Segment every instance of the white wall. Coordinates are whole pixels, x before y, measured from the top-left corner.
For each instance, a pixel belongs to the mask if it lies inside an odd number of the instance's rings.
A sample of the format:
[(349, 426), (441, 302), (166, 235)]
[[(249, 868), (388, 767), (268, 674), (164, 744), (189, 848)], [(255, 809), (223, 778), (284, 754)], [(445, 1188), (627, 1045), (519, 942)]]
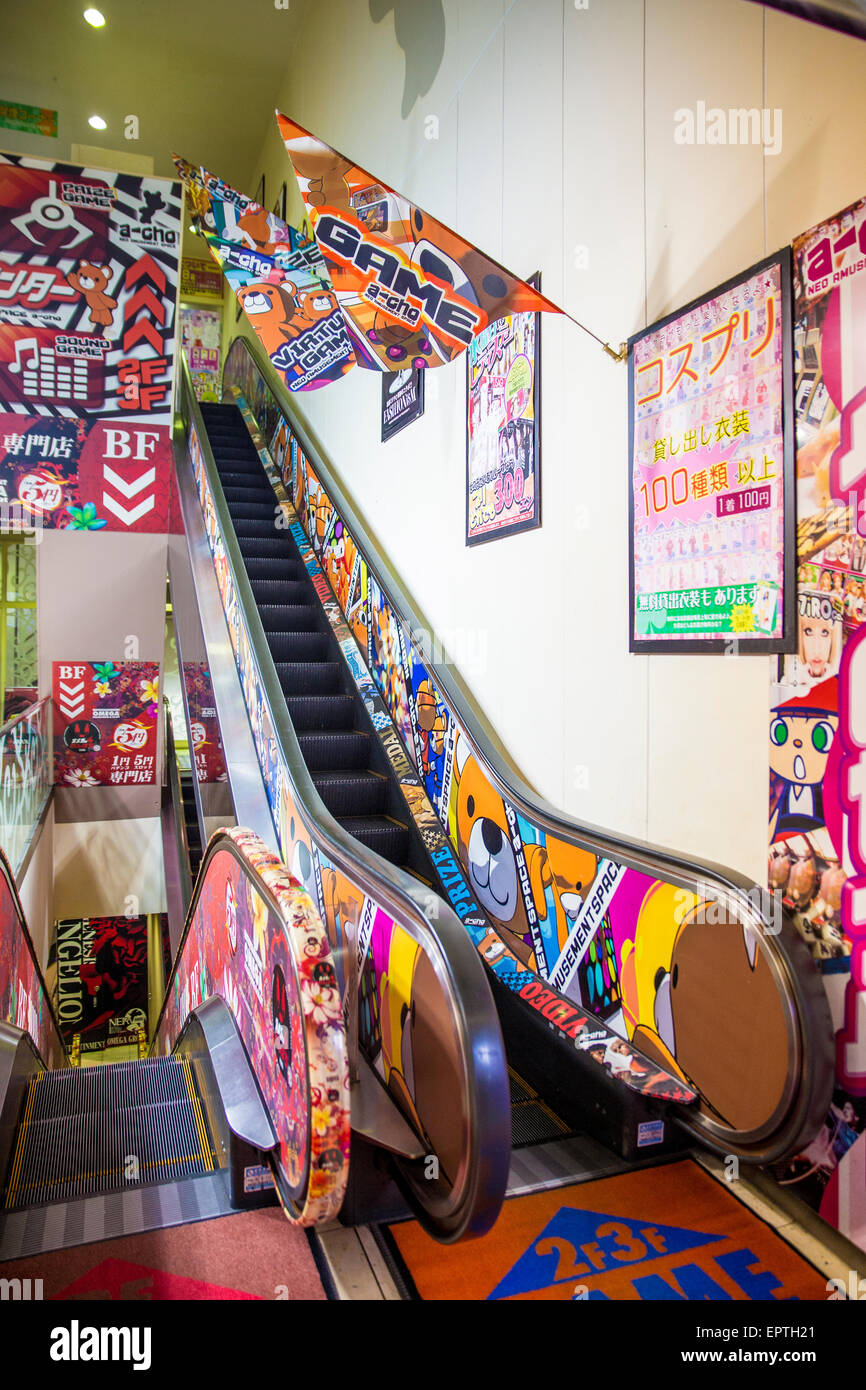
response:
[[(633, 332), (751, 264), (866, 190), (862, 135), (866, 122), (866, 47), (857, 41), (739, 0), (593, 0), (581, 9), (568, 0), (445, 0), (446, 52), (432, 87), (402, 120), (404, 56), (396, 41), (392, 13), (375, 25), (364, 3), (322, 0), (301, 34), (279, 101), (287, 113), (522, 275), (542, 268), (544, 291), (605, 339), (618, 344)], [(302, 411), (419, 608), (448, 647), (519, 769), (546, 797), (579, 818), (735, 866), (763, 882), (766, 862), (768, 664), (766, 658), (640, 657), (628, 655), (627, 374), (570, 322), (546, 315), (543, 325), (542, 528), (472, 550), (463, 545), (465, 368), (462, 362), (428, 373), (426, 416), (383, 447), (378, 443), (379, 379), (363, 370), (299, 401)], [(675, 144), (673, 112), (703, 100), (709, 106), (782, 108), (782, 153), (769, 157), (756, 146), (692, 147)], [(270, 191), (287, 178), (295, 220), (301, 203), (274, 124), (270, 121), (248, 192), (264, 169)], [(439, 139), (425, 140), (426, 116), (439, 117)]]

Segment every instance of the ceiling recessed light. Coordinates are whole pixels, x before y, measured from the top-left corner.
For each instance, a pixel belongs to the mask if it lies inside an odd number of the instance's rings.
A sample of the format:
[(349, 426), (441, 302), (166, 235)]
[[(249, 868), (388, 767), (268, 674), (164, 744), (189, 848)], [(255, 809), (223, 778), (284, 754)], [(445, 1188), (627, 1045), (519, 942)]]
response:
[(100, 116), (94, 115), (89, 118), (88, 123), (91, 127), (97, 130), (104, 131), (107, 127), (107, 122)]
[(83, 12), (83, 17), (91, 26), (96, 28), (105, 26), (106, 21), (104, 15), (97, 9), (93, 8), (89, 8)]

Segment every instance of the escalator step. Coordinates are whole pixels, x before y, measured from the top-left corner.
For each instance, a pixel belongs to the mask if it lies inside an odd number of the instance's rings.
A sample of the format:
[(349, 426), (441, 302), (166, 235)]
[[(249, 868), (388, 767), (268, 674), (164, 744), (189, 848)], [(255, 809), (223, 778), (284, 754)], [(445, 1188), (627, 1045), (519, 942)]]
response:
[(313, 606), (305, 604), (286, 605), (274, 604), (259, 604), (259, 615), (265, 632), (288, 633), (317, 630), (319, 622), (318, 614)]
[(219, 470), (221, 483), (224, 489), (240, 488), (247, 489), (255, 489), (265, 495), (264, 488), (266, 488), (269, 498), (273, 497), (273, 490), (259, 467), (258, 477), (253, 470)]
[(271, 521), (276, 514), (274, 508), (267, 504), (257, 500), (252, 501), (232, 502), (228, 506), (233, 523), (242, 520), (257, 520), (266, 518)]
[(407, 827), (385, 818), (364, 818), (348, 816), (340, 816), (340, 823), (348, 833), (378, 854), (396, 865), (404, 864), (408, 854), (409, 835)]
[(386, 810), (389, 791), (387, 777), (372, 772), (344, 771), (313, 774), (313, 782), (323, 802), (334, 817), (374, 817), (380, 815)]
[(278, 579), (251, 579), (251, 586), (258, 605), (279, 605), (296, 606), (303, 604), (309, 593), (308, 587), (301, 581), (297, 581)]
[(337, 662), (321, 661), (309, 662), (275, 663), (283, 692), (287, 696), (311, 694), (341, 694), (341, 665)]
[(306, 663), (327, 660), (329, 655), (329, 642), (327, 633), (312, 631), (286, 631), (268, 633), (268, 644), (276, 663)]
[(291, 558), (291, 554), (287, 549), (278, 557), (258, 557), (254, 555), (244, 556), (244, 563), (249, 579), (276, 580), (291, 579), (299, 582), (305, 578), (306, 572), (301, 562)]
[(355, 702), (353, 696), (340, 694), (294, 697), (287, 697), (287, 703), (290, 716), (298, 733), (315, 730), (351, 730), (355, 712)]
[(252, 484), (244, 485), (223, 486), (223, 492), (231, 513), (236, 505), (253, 503), (266, 506), (270, 511), (274, 496), (273, 490), (266, 480), (260, 488)]
[(311, 774), (330, 770), (367, 769), (371, 748), (370, 734), (354, 731), (350, 732), (312, 733), (299, 733), (299, 744), (307, 767)]
[(238, 544), (242, 554), (251, 558), (260, 559), (284, 558), (293, 559), (291, 552), (287, 547), (285, 532), (279, 533), (272, 524), (268, 523), (267, 533), (262, 535), (237, 535)]
[(285, 546), (285, 528), (276, 529), (276, 512), (269, 516), (252, 518), (241, 517), (234, 520), (234, 529), (239, 541), (243, 539), (262, 539), (267, 540), (272, 537), (278, 537)]

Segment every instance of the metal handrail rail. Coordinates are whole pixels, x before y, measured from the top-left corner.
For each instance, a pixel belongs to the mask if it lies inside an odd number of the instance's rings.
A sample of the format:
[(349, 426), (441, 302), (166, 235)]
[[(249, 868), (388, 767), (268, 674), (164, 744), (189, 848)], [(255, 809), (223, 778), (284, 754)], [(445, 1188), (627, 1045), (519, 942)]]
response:
[[(545, 832), (656, 879), (714, 900), (721, 907), (736, 914), (741, 923), (772, 943), (766, 959), (778, 983), (786, 984), (789, 1002), (787, 1024), (793, 1057), (792, 1076), (798, 1073), (805, 1045), (790, 998), (795, 994), (801, 1005), (801, 1015), (819, 1013), (832, 1040), (832, 1024), (820, 980), (812, 981), (808, 997), (791, 957), (798, 957), (803, 970), (808, 972), (812, 963), (786, 908), (778, 919), (773, 893), (736, 870), (697, 856), (691, 858), (669, 848), (636, 838), (626, 837), (566, 815), (535, 791), (500, 749), (502, 745), (453, 663), (426, 655), (432, 629), (402, 585), (378, 543), (373, 540), (311, 430), (299, 418), (293, 397), (257, 342), (236, 335), (224, 359), (223, 381), (233, 352), (245, 352), (265, 382), (304, 453), (309, 459), (386, 599), (418, 649), (445, 702), (457, 714), (478, 760), (499, 792), (528, 820)], [(728, 1152), (724, 1142), (731, 1132), (701, 1111), (698, 1121), (704, 1141), (719, 1152)], [(812, 1096), (811, 1111), (825, 1113), (832, 1087), (826, 1083), (826, 1104)], [(806, 1087), (799, 1108), (806, 1111), (811, 1105)], [(774, 1147), (761, 1156), (764, 1163), (778, 1156)], [(784, 929), (784, 948), (774, 949)], [(791, 1103), (788, 1092), (779, 1107)]]
[[(465, 1059), (463, 1104), (469, 1119), (467, 1139), (471, 1151), (460, 1175), (475, 1174), (452, 1212), (447, 1200), (433, 1213), (454, 1240), (471, 1228), (475, 1234), (489, 1227), (491, 1213), (478, 1228), (470, 1225), (482, 1187), (504, 1198), (510, 1149), (510, 1113), (501, 1029), (484, 968), (465, 930), (449, 903), (437, 897), (432, 910), (430, 889), (353, 838), (330, 814), (311, 779), (292, 723), (234, 531), (186, 361), (182, 361), (178, 410), (185, 429), (194, 426), (217, 515), (226, 558), (246, 624), (251, 654), (279, 748), (289, 772), (301, 817), (309, 834), (338, 868), (395, 919), (427, 955), (441, 989), (450, 1003), (457, 1030), (460, 1055)], [(403, 1181), (423, 1193), (429, 1210), (431, 1184), (402, 1172)]]

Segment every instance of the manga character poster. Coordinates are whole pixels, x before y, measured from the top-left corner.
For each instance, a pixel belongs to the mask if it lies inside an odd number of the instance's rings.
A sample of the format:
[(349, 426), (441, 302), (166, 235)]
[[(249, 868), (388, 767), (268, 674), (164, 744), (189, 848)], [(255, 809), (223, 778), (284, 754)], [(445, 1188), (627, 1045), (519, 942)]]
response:
[[(474, 338), (467, 351), (467, 474), (466, 545), (471, 545), (540, 526), (540, 314), (520, 313), (501, 318)], [(529, 285), (541, 284), (538, 273), (529, 279)]]
[(775, 652), (790, 650), (794, 638), (793, 567), (794, 522), (792, 390), (790, 348), (790, 251), (785, 249), (630, 339), (630, 651), (722, 651), (736, 638), (741, 650)]
[(138, 1042), (139, 1029), (147, 1029), (147, 915), (131, 917), (101, 917), (58, 921), (55, 930), (55, 939), (50, 961), (56, 968), (55, 1008), (64, 1042), (70, 1048), (76, 1034), (80, 1036), (80, 1050), (86, 1052)]
[(821, 970), (837, 1033), (837, 1090), (822, 1129), (806, 1151), (776, 1170), (777, 1179), (797, 1192), (850, 1239), (866, 1250), (866, 967), (864, 913), (857, 907), (866, 886), (866, 820), (863, 815), (863, 750), (866, 746), (866, 463), (863, 446), (866, 421), (866, 197), (797, 238), (794, 244), (794, 360), (797, 439), (797, 651), (772, 663), (769, 726), (769, 885), (783, 898)]
[(112, 785), (155, 785), (159, 696), (159, 664), (155, 662), (53, 662), (54, 738), (54, 784), (83, 788)]
[(194, 393), (198, 401), (220, 401), (221, 333), (221, 314), (219, 310), (205, 309), (189, 305), (182, 305), (180, 310), (181, 344), (190, 372)]

